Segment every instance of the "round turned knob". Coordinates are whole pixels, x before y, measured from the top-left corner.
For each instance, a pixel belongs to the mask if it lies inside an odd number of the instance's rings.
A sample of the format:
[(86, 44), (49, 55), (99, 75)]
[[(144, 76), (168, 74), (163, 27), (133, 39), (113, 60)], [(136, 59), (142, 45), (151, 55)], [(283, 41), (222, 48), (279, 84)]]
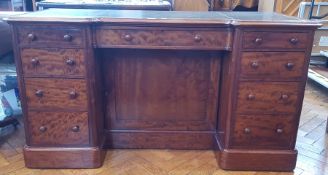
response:
[(251, 63), (251, 67), (254, 69), (257, 69), (259, 67), (259, 63), (255, 61)]
[(64, 35), (63, 39), (66, 41), (71, 41), (72, 40), (72, 36), (67, 34), (65, 35)]
[(291, 44), (295, 45), (300, 41), (296, 38), (292, 38), (289, 40)]
[(132, 36), (130, 34), (126, 34), (125, 36), (124, 34), (124, 39), (127, 41), (131, 41), (132, 40)]
[(290, 97), (286, 94), (282, 94), (281, 99), (286, 100)]
[(194, 41), (199, 42), (201, 41), (201, 36), (199, 35), (195, 35), (194, 37)]
[(282, 133), (283, 133), (283, 129), (279, 128), (275, 131), (279, 134)]
[(245, 128), (244, 131), (245, 134), (249, 134), (251, 131), (251, 129), (249, 128)]
[(41, 90), (37, 90), (35, 93), (36, 96), (39, 97), (43, 97), (43, 91)]
[(259, 45), (262, 44), (263, 39), (261, 38), (256, 38), (254, 41), (255, 43)]
[(288, 70), (289, 70), (293, 69), (294, 65), (294, 63), (289, 62), (285, 65)]
[(74, 99), (77, 98), (77, 94), (78, 95), (76, 91), (72, 90), (74, 91), (70, 91), (69, 94), (70, 99)]
[(253, 94), (249, 94), (247, 97), (248, 100), (254, 100), (255, 99), (255, 95)]
[(78, 125), (75, 126), (70, 129), (74, 132), (78, 132), (80, 129)]
[(40, 132), (45, 132), (47, 129), (47, 127), (43, 126), (42, 125), (39, 129)]
[(72, 59), (70, 58), (66, 60), (66, 64), (70, 66), (73, 66), (75, 63), (76, 62)]
[(39, 63), (39, 62), (38, 58), (33, 58), (31, 59), (31, 63), (33, 66), (37, 66)]
[(27, 35), (28, 40), (30, 41), (34, 41), (36, 38), (36, 36), (34, 34), (30, 33)]

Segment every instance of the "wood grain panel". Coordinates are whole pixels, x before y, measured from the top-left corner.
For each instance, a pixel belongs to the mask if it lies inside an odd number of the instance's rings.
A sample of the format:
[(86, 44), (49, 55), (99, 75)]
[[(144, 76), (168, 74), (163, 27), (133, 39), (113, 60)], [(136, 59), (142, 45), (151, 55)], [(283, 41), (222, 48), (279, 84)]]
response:
[[(84, 31), (79, 28), (75, 28), (71, 27), (70, 28), (63, 26), (57, 26), (53, 25), (45, 26), (32, 26), (24, 25), (24, 27), (22, 26), (18, 28), (18, 39), (21, 46), (32, 46), (43, 47), (70, 48), (83, 47), (84, 45), (84, 37), (83, 32)], [(65, 35), (67, 35), (71, 37), (70, 39), (65, 40)]]
[(110, 57), (104, 59), (103, 65), (104, 69), (105, 85), (107, 93), (107, 128), (116, 129), (176, 130), (214, 130), (216, 122), (220, 68), (220, 59), (218, 53), (214, 52), (188, 51), (174, 51), (170, 50), (166, 51), (124, 50), (118, 50), (105, 52), (103, 57)]
[(307, 45), (310, 40), (309, 35), (308, 33), (300, 33), (280, 32), (276, 32), (272, 31), (268, 32), (263, 32), (257, 31), (259, 32), (244, 32), (243, 41), (243, 48), (246, 49), (258, 48), (258, 49), (262, 48), (271, 49), (277, 48), (286, 49), (304, 49), (308, 46)]
[[(77, 110), (82, 111), (86, 111), (88, 102), (87, 103), (86, 84), (85, 80), (79, 79), (61, 79), (39, 78), (25, 78), (25, 82), (27, 103), (29, 109), (52, 109), (50, 110), (58, 109)], [(76, 97), (72, 98), (69, 94), (75, 92)], [(36, 93), (42, 91), (42, 96), (38, 96)]]
[(114, 28), (102, 27), (97, 28), (96, 38), (98, 47), (108, 47), (141, 48), (171, 48), (175, 49), (180, 48), (210, 49), (230, 49), (231, 45), (231, 32), (227, 29), (223, 28), (211, 29), (212, 30), (204, 29), (192, 29), (153, 28), (141, 27), (143, 28), (120, 28), (118, 29)]
[[(36, 146), (73, 146), (71, 145), (79, 146), (83, 146), (88, 145), (89, 141), (89, 137), (88, 116), (87, 112), (40, 112), (28, 111), (28, 125), (30, 133), (30, 137), (31, 145)], [(77, 131), (74, 127), (78, 127)]]
[(271, 148), (276, 149), (287, 149), (291, 147), (292, 143), (292, 139), (294, 136), (293, 132), (295, 127), (294, 120), (294, 116), (264, 115), (237, 115), (235, 122), (235, 126), (232, 138), (231, 144), (232, 148), (263, 149), (267, 149)]
[(240, 69), (241, 73), (241, 77), (242, 79), (279, 80), (279, 81), (286, 80), (299, 80), (303, 77), (303, 73), (305, 60), (305, 52), (243, 52), (241, 58), (241, 65)]
[(206, 132), (160, 132), (162, 131), (157, 132), (151, 131), (147, 132), (143, 131), (119, 131), (108, 131), (106, 134), (107, 138), (106, 142), (106, 146), (110, 148), (116, 148), (120, 149), (125, 148), (132, 148), (137, 149), (135, 148), (146, 149), (180, 149), (212, 149), (214, 145), (214, 133)]
[(26, 49), (21, 49), (21, 57), (23, 68), (23, 72), (25, 76), (62, 76), (85, 77), (85, 67), (84, 54), (83, 50), (75, 49), (37, 49), (30, 48)]
[(301, 97), (298, 96), (300, 89), (298, 82), (290, 82), (286, 83), (276, 82), (240, 82), (239, 87), (237, 101), (237, 113), (242, 114), (246, 113), (251, 114), (263, 114), (286, 113), (295, 114), (298, 110), (299, 98)]

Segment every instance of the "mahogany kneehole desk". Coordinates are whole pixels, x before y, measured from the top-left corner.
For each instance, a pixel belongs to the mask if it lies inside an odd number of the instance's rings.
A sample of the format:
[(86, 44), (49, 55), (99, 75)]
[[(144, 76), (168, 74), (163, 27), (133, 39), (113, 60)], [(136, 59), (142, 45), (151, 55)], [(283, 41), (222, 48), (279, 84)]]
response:
[(15, 52), (26, 132), (26, 144), (24, 151), (26, 166), (32, 168), (96, 168), (101, 166), (107, 148), (210, 149), (214, 150), (221, 168), (229, 170), (257, 170), (290, 171), (294, 169), (297, 155), (295, 144), (314, 32), (320, 24), (272, 13), (208, 12), (165, 12), (143, 11), (77, 10), (56, 9), (14, 16), (6, 20), (13, 26)]

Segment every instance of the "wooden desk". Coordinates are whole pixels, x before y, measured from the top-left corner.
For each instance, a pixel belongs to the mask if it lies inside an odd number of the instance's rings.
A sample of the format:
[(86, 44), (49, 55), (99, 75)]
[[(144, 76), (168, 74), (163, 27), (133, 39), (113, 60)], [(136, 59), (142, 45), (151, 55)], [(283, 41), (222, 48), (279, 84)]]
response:
[(314, 31), (320, 24), (272, 13), (208, 12), (165, 12), (143, 11), (77, 10), (68, 9), (42, 11), (9, 18), (8, 22), (13, 25), (15, 49), (26, 129), (26, 145), (24, 152), (26, 166), (32, 168), (95, 168), (101, 166), (107, 148), (207, 149), (212, 149), (218, 154), (218, 162), (223, 169), (236, 170), (263, 170), (290, 171), (294, 169), (297, 155), (295, 148), (296, 135), (301, 111), (310, 53), (312, 46)]

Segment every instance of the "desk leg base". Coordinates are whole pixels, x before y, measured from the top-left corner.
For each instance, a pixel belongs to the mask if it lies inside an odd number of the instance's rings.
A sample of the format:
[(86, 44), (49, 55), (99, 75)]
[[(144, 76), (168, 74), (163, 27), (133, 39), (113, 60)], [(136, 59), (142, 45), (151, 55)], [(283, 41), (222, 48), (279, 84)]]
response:
[(24, 150), (24, 155), (25, 163), (26, 167), (31, 168), (97, 168), (102, 166), (106, 153), (106, 151), (100, 148), (95, 147), (75, 148), (53, 148), (45, 147), (47, 148), (39, 147), (31, 147), (25, 146), (23, 152)]
[(297, 155), (297, 150), (250, 150), (228, 149), (224, 149), (217, 152), (218, 156), (218, 161), (221, 168), (225, 170), (249, 170), (256, 171), (254, 170), (269, 171), (293, 171), (296, 165)]

